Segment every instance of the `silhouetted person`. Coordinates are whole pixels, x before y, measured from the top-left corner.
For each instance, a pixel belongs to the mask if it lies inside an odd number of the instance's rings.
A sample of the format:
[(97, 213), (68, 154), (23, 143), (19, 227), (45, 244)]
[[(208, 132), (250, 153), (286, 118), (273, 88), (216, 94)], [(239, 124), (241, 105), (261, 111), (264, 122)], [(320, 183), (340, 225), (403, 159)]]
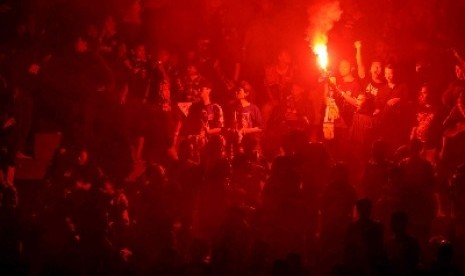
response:
[(428, 161), (422, 158), (420, 154), (423, 148), (422, 142), (414, 138), (410, 144), (410, 153), (408, 157), (401, 161), (399, 165), (400, 171), (400, 179), (401, 183), (399, 192), (401, 208), (408, 214), (411, 219), (411, 225), (412, 233), (419, 238), (420, 243), (428, 241), (430, 225), (435, 215), (436, 207), (434, 190), (436, 183), (433, 167)]
[(358, 219), (350, 224), (347, 232), (345, 244), (345, 263), (353, 275), (378, 275), (382, 267), (384, 260), (383, 225), (382, 224), (371, 219), (372, 205), (371, 201), (368, 199), (359, 199), (355, 205), (358, 216)]
[(299, 168), (302, 180), (302, 195), (303, 199), (305, 216), (307, 241), (309, 254), (319, 254), (316, 245), (317, 240), (316, 235), (318, 224), (319, 198), (323, 190), (326, 186), (330, 177), (330, 172), (332, 164), (331, 158), (323, 143), (306, 143), (300, 154), (301, 160), (301, 164)]
[(319, 263), (326, 268), (331, 270), (334, 265), (343, 261), (343, 252), (344, 238), (346, 234), (347, 226), (352, 222), (353, 205), (356, 200), (356, 193), (354, 188), (349, 181), (349, 172), (347, 166), (342, 163), (337, 163), (331, 170), (329, 183), (324, 189), (322, 193), (320, 206), (321, 214), (321, 223), (320, 238), (321, 242), (320, 257), (323, 259)]
[[(450, 186), (452, 210), (452, 216), (454, 227), (453, 239), (456, 251), (454, 255), (456, 260), (461, 260), (465, 258), (465, 164), (461, 164), (456, 170), (450, 181)], [(458, 264), (463, 271), (465, 271), (465, 263), (459, 261)]]
[(410, 129), (411, 120), (408, 108), (409, 93), (408, 88), (405, 84), (399, 83), (398, 74), (398, 70), (392, 65), (387, 64), (385, 68), (385, 77), (387, 82), (385, 86), (380, 88), (376, 98), (376, 107), (374, 115), (380, 117), (380, 137), (387, 142), (390, 148), (395, 149), (407, 141)]
[(267, 162), (258, 149), (259, 144), (257, 138), (253, 136), (245, 136), (242, 142), (243, 153), (237, 154), (232, 161), (232, 174), (231, 178), (232, 184), (239, 192), (243, 194), (243, 199), (245, 203), (252, 206), (256, 206), (260, 204), (262, 191), (269, 171)]
[(441, 275), (454, 276), (463, 275), (455, 266), (453, 263), (453, 256), (454, 252), (452, 244), (446, 241), (441, 241), (441, 242), (437, 251), (437, 257), (430, 270), (428, 271), (428, 275), (443, 276)]
[(292, 132), (284, 136), (282, 147), (285, 154), (276, 157), (273, 161), (270, 176), (264, 191), (264, 212), (266, 212), (269, 225), (265, 230), (268, 235), (271, 253), (274, 258), (283, 258), (289, 252), (302, 252), (304, 243), (304, 234), (306, 221), (304, 205), (301, 188), (302, 179), (299, 167), (301, 163), (296, 155), (301, 147), (300, 136), (300, 132)]
[(189, 276), (204, 275), (212, 275), (212, 270), (211, 266), (207, 261), (208, 256), (210, 248), (207, 241), (203, 240), (196, 239), (192, 241), (189, 252), (189, 256), (190, 258), (186, 265), (181, 269), (181, 275)]
[(362, 194), (370, 198), (375, 206), (383, 194), (383, 189), (385, 189), (388, 183), (389, 172), (393, 165), (388, 158), (388, 145), (384, 142), (379, 140), (372, 144), (371, 158), (365, 168), (365, 170), (362, 178), (361, 189)]
[(215, 235), (213, 243), (212, 254), (212, 264), (215, 274), (222, 275), (239, 275), (245, 267), (247, 257), (250, 253), (252, 239), (250, 226), (246, 219), (246, 215), (247, 209), (235, 206), (233, 206), (228, 210), (224, 220), (219, 230)]
[(199, 221), (202, 237), (206, 237), (211, 238), (219, 229), (228, 209), (229, 197), (228, 189), (230, 180), (231, 168), (230, 162), (225, 155), (225, 142), (223, 137), (219, 135), (214, 135), (208, 142), (205, 147), (205, 157), (201, 165), (203, 170), (204, 182), (200, 190), (199, 197)]
[(408, 234), (407, 229), (409, 219), (405, 212), (397, 211), (392, 214), (390, 227), (393, 233), (393, 237), (388, 242), (386, 247), (388, 259), (392, 275), (416, 275), (418, 272), (418, 268), (420, 253), (420, 247), (415, 238)]
[(154, 267), (161, 261), (163, 254), (167, 249), (171, 249), (173, 244), (172, 233), (174, 200), (171, 192), (170, 194), (170, 184), (167, 177), (165, 168), (158, 164), (151, 164), (146, 170), (130, 201), (133, 202), (129, 211), (134, 214), (135, 230), (135, 244), (134, 253), (136, 256), (136, 263), (139, 273), (146, 273), (153, 272)]

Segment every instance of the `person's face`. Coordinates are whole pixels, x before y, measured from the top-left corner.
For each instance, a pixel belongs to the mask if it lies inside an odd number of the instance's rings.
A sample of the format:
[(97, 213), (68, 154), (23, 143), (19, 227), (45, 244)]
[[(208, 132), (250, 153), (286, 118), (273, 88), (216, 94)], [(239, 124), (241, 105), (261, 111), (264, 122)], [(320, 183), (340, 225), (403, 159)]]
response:
[(239, 100), (245, 99), (246, 98), (248, 94), (247, 93), (243, 88), (239, 88), (236, 92), (236, 98)]
[(387, 82), (390, 83), (394, 83), (394, 70), (391, 68), (385, 68), (385, 77)]
[(342, 62), (341, 60), (339, 67), (339, 71), (340, 75), (344, 77), (344, 76), (348, 76), (350, 73), (350, 63), (348, 61), (344, 60)]
[(210, 94), (211, 90), (211, 88), (205, 86), (203, 87), (202, 88), (200, 92), (200, 96), (202, 100), (206, 100), (209, 99)]
[(187, 68), (187, 74), (190, 76), (194, 76), (198, 75), (198, 71), (196, 67), (192, 65), (189, 65)]
[(366, 96), (362, 94), (359, 94), (357, 98), (356, 99), (357, 107), (360, 108), (366, 100)]
[(78, 163), (81, 165), (85, 164), (86, 162), (87, 164), (88, 158), (88, 152), (86, 150), (82, 150), (84, 151), (81, 151), (78, 157)]
[(373, 62), (371, 65), (370, 69), (370, 73), (371, 73), (373, 79), (377, 79), (381, 77), (382, 73), (382, 66), (380, 62)]
[(81, 53), (87, 51), (88, 47), (88, 43), (81, 37), (80, 37), (76, 40), (75, 44), (75, 48), (76, 52)]

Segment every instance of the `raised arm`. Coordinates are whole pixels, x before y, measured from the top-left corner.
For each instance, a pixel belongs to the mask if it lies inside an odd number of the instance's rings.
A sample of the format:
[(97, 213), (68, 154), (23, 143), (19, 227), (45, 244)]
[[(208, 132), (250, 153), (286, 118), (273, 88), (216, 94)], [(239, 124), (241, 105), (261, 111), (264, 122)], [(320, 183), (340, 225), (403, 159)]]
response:
[(356, 51), (356, 57), (357, 69), (358, 75), (360, 79), (364, 79), (366, 75), (366, 72), (365, 67), (363, 63), (362, 55), (361, 51), (362, 47), (362, 42), (360, 41), (356, 41), (354, 44)]

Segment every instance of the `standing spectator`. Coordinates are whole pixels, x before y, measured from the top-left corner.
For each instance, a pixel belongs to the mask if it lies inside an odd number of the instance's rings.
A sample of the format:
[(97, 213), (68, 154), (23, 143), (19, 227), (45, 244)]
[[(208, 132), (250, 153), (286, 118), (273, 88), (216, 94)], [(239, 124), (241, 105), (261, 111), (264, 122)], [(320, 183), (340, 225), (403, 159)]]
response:
[(362, 199), (357, 201), (355, 205), (358, 216), (358, 219), (354, 222), (350, 224), (347, 232), (345, 244), (345, 264), (353, 275), (371, 275), (376, 274), (382, 271), (384, 260), (383, 225), (380, 223), (372, 220), (371, 218), (372, 202), (368, 199)]
[(224, 127), (224, 122), (223, 111), (220, 105), (212, 102), (210, 98), (210, 95), (212, 91), (212, 85), (206, 82), (204, 82), (199, 85), (200, 89), (200, 101), (195, 102), (190, 106), (188, 114), (183, 125), (182, 133), (188, 139), (193, 139), (197, 155), (202, 151), (203, 147), (211, 135), (219, 135)]
[(419, 93), (417, 101), (416, 123), (412, 129), (410, 139), (418, 139), (424, 143), (425, 149), (422, 155), (429, 161), (434, 165), (437, 164), (437, 150), (439, 146), (435, 138), (441, 130), (436, 126), (437, 118), (437, 113), (435, 108), (432, 104), (430, 86), (426, 84), (423, 84)]
[(406, 213), (399, 211), (392, 213), (390, 225), (393, 236), (387, 243), (387, 255), (392, 275), (415, 275), (418, 273), (418, 269), (420, 254), (420, 246), (415, 238), (408, 234), (407, 229), (409, 219)]
[(265, 69), (265, 80), (264, 78), (267, 99), (265, 104), (262, 110), (264, 119), (264, 125), (266, 125), (271, 116), (274, 109), (281, 100), (285, 99), (290, 90), (293, 81), (295, 76), (295, 70), (291, 56), (289, 52), (285, 50), (281, 50), (277, 57), (276, 63), (266, 68)]
[(327, 269), (332, 268), (337, 264), (343, 263), (343, 251), (344, 239), (346, 232), (346, 228), (340, 225), (348, 225), (352, 222), (353, 207), (356, 197), (356, 191), (349, 181), (349, 171), (347, 165), (338, 162), (331, 170), (329, 182), (322, 192), (320, 203), (321, 220), (320, 237), (320, 244), (322, 252), (318, 261), (322, 266), (323, 271), (329, 272)]
[(252, 88), (249, 83), (243, 81), (239, 87), (235, 90), (236, 98), (236, 102), (233, 107), (229, 116), (229, 127), (233, 133), (232, 137), (229, 142), (231, 143), (232, 147), (237, 149), (241, 143), (242, 138), (246, 135), (252, 135), (258, 137), (262, 131), (263, 125), (261, 113), (259, 109), (255, 104), (251, 103), (250, 99), (252, 91)]
[(376, 109), (373, 114), (381, 117), (380, 128), (380, 135), (382, 139), (386, 141), (391, 149), (395, 150), (402, 145), (408, 140), (408, 132), (411, 128), (410, 124), (411, 122), (410, 114), (408, 110), (409, 93), (406, 85), (398, 83), (398, 78), (396, 69), (391, 65), (387, 65), (385, 68), (385, 76), (387, 84), (379, 90), (376, 102)]
[(423, 149), (423, 143), (417, 139), (410, 141), (409, 156), (401, 161), (399, 165), (401, 181), (400, 196), (401, 208), (408, 214), (411, 219), (412, 231), (422, 244), (426, 244), (429, 239), (431, 223), (436, 214), (436, 212), (440, 207), (436, 193), (436, 179), (434, 174), (434, 170), (431, 163), (421, 157), (421, 152)]

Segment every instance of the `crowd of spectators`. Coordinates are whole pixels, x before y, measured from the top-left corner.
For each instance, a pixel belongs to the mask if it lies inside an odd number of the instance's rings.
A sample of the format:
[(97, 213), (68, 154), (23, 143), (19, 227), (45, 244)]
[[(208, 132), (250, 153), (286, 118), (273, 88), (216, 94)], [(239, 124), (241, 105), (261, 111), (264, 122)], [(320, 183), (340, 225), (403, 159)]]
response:
[[(459, 1), (339, 1), (344, 14), (329, 33), (330, 70), (319, 70), (305, 34), (312, 14), (305, 13), (311, 1), (170, 1), (39, 1), (0, 1), (1, 40), (0, 49), (0, 270), (17, 275), (153, 274), (158, 275), (459, 275), (465, 272), (465, 65), (465, 49), (460, 31), (464, 4)], [(15, 174), (18, 161), (34, 159), (33, 137), (44, 132), (60, 132), (62, 140), (43, 177), (35, 187), (33, 201), (25, 201)]]

